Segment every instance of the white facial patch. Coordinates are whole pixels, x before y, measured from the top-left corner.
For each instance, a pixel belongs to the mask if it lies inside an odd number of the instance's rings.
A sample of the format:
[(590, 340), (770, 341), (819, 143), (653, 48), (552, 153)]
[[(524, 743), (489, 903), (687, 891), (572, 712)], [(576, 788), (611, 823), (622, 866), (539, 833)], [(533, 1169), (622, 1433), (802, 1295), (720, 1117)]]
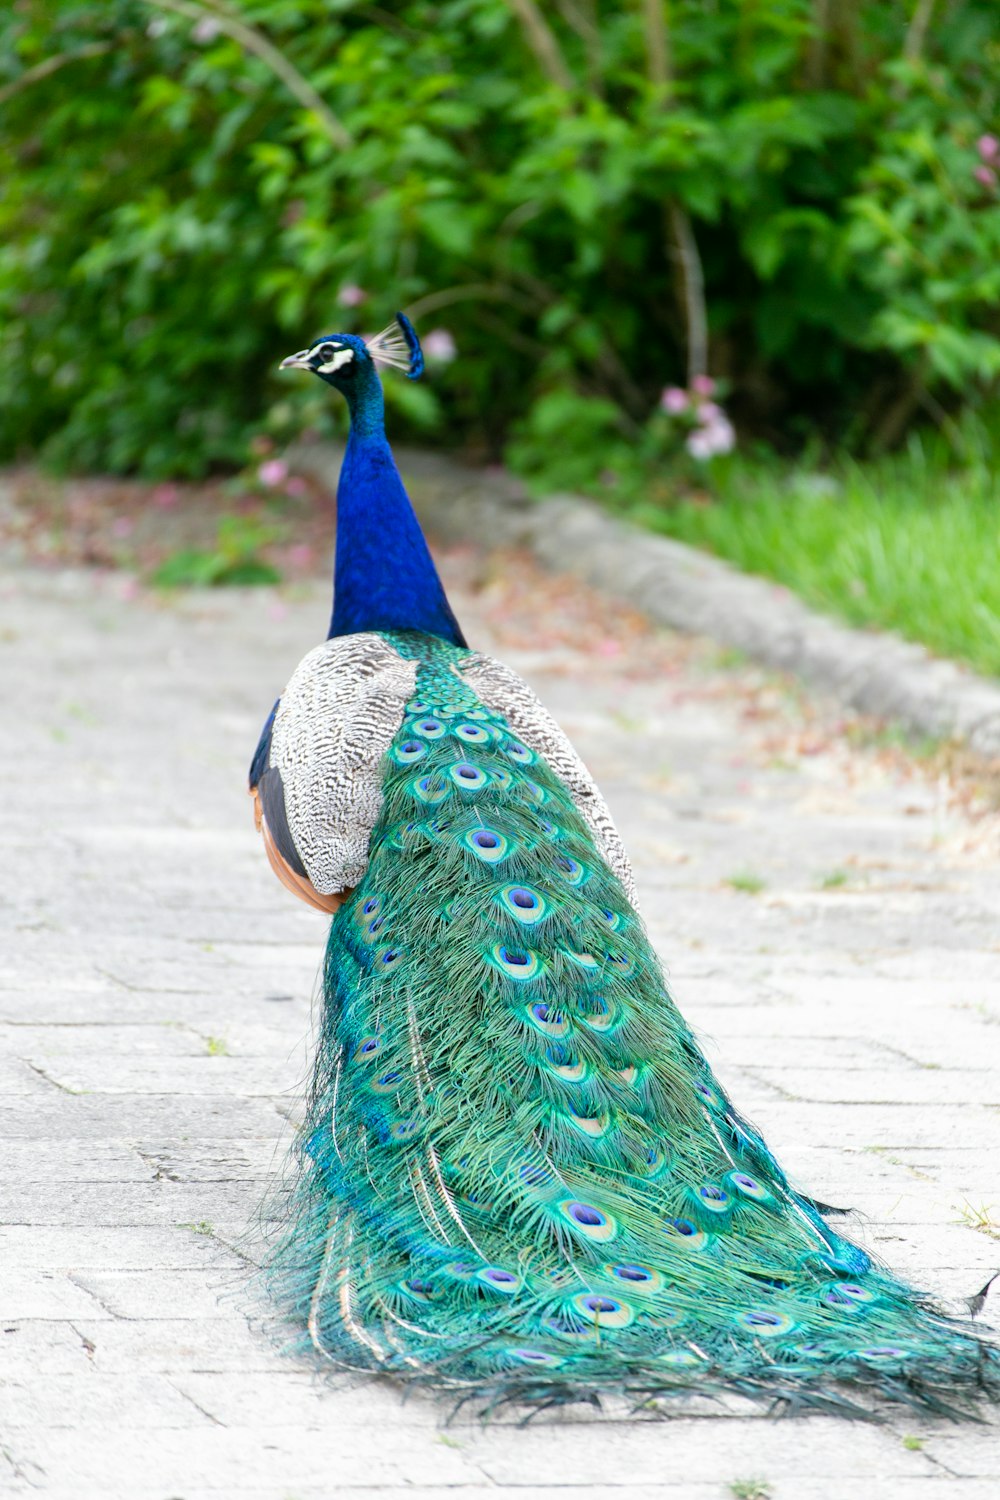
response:
[(324, 363), (317, 366), (317, 373), (329, 374), (334, 372), (351, 361), (354, 357), (354, 350), (349, 347), (343, 347), (334, 350), (330, 358)]

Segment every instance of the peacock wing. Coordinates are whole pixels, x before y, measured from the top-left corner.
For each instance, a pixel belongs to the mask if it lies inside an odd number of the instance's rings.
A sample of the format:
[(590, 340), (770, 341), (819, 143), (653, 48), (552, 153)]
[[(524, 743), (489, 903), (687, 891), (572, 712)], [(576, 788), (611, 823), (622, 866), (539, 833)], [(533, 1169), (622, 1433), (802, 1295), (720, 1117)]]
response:
[(250, 790), (268, 858), (283, 884), (307, 903), (325, 911), (336, 910), (343, 893), (357, 885), (367, 865), (370, 837), (382, 807), (380, 764), (397, 731), (414, 688), (416, 664), (401, 657), (379, 634), (361, 633), (329, 640), (306, 655), (298, 666), (267, 722), (251, 766)]

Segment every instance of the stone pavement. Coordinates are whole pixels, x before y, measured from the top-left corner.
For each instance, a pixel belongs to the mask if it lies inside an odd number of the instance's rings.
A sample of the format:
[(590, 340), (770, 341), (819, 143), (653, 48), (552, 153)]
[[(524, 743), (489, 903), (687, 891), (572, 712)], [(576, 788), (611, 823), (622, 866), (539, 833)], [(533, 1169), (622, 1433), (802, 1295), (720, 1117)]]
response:
[[(252, 828), (243, 775), (263, 717), (302, 653), (323, 635), (327, 589), (148, 598), (114, 575), (27, 572), (0, 575), (3, 767), (2, 1190), (0, 1257), (0, 1493), (69, 1500), (313, 1500), (517, 1496), (778, 1500), (996, 1500), (1000, 1459), (997, 1427), (957, 1427), (903, 1411), (879, 1429), (819, 1417), (787, 1422), (695, 1401), (672, 1422), (572, 1410), (521, 1429), (509, 1416), (484, 1429), (467, 1416), (443, 1428), (439, 1411), (375, 1383), (333, 1389), (277, 1354), (246, 1320), (239, 1243), (281, 1158), (308, 1072), (310, 1022), (325, 921), (287, 897), (270, 874)], [(947, 786), (879, 745), (852, 749), (820, 710), (700, 644), (643, 630), (576, 586), (538, 576), (526, 560), (451, 554), (445, 564), (458, 611), (473, 642), (492, 646), (536, 684), (601, 781), (634, 858), (646, 917), (684, 1010), (706, 1037), (715, 1067), (796, 1177), (822, 1198), (860, 1209), (854, 1233), (903, 1272), (953, 1300), (973, 1292), (999, 1264), (1000, 819), (955, 805)]]

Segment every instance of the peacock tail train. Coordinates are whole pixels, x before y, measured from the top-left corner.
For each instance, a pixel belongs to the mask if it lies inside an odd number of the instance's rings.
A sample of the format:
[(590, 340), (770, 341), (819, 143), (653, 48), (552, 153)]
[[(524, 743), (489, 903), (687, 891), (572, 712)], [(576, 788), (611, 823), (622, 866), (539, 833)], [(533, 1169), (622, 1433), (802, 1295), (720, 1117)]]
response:
[[(523, 733), (480, 657), (435, 635), (385, 630), (365, 638), (404, 670), (413, 686), (376, 754), (365, 717), (354, 754), (369, 753), (378, 791), (357, 852), (356, 887), (330, 923), (316, 1075), (297, 1146), (298, 1174), (288, 1220), (266, 1270), (292, 1342), (337, 1369), (379, 1371), (488, 1399), (560, 1400), (617, 1388), (640, 1400), (694, 1390), (731, 1390), (798, 1405), (858, 1412), (847, 1386), (950, 1411), (1000, 1387), (998, 1349), (965, 1322), (951, 1321), (828, 1226), (813, 1202), (794, 1192), (766, 1145), (725, 1096), (673, 1001), (631, 896), (627, 865), (553, 749)], [(294, 814), (296, 756), (287, 753), (285, 795)]]

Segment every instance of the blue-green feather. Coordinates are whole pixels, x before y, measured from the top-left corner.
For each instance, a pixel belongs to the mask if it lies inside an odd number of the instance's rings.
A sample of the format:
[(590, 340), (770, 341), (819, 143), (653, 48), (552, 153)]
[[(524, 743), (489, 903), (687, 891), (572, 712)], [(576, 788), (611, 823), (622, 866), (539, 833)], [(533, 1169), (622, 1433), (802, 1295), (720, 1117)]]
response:
[(294, 1221), (271, 1260), (270, 1273), (289, 1320), (337, 1368), (379, 1368), (441, 1386), (523, 1396), (567, 1396), (618, 1386), (649, 1395), (722, 1387), (828, 1407), (846, 1382), (939, 1407), (998, 1383), (998, 1354), (967, 1325), (950, 1322), (829, 1227), (811, 1204), (795, 1194), (761, 1137), (736, 1113), (671, 999), (645, 931), (560, 779), (462, 681), (462, 649), (425, 636), (393, 635), (395, 648), (418, 661), (416, 692), (383, 765), (383, 804), (363, 881), (332, 920), (325, 969), (325, 1007), (315, 1082), (301, 1139)]

